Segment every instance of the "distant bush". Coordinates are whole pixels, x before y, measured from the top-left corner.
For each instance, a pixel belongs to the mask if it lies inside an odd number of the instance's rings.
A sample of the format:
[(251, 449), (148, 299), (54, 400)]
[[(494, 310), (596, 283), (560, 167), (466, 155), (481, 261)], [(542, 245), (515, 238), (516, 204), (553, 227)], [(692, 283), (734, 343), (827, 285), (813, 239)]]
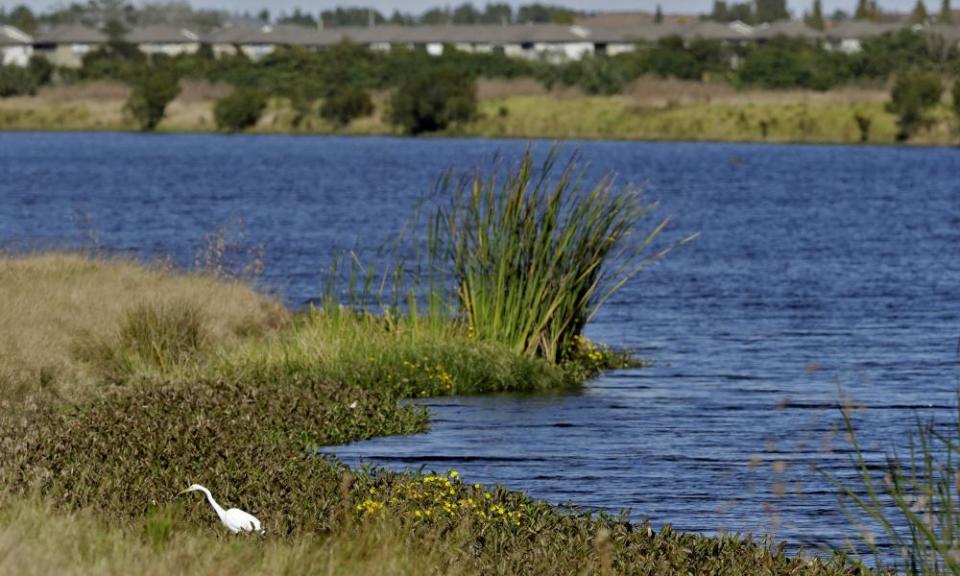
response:
[(920, 128), (928, 123), (926, 111), (940, 102), (944, 88), (940, 75), (936, 73), (920, 71), (914, 71), (899, 75), (894, 84), (891, 94), (891, 100), (887, 106), (888, 111), (897, 115), (898, 132), (896, 137), (900, 141), (906, 141)]
[(168, 104), (180, 93), (179, 78), (172, 70), (149, 70), (135, 83), (126, 105), (126, 109), (138, 123), (141, 130), (146, 131), (153, 131), (163, 118)]
[(49, 84), (52, 79), (54, 71), (54, 66), (43, 56), (34, 55), (30, 60), (27, 69), (38, 87)]
[(410, 134), (418, 134), (443, 130), (454, 124), (469, 121), (476, 116), (477, 106), (476, 85), (474, 81), (462, 74), (455, 68), (447, 66), (437, 66), (423, 69), (413, 73), (401, 83), (391, 99), (391, 122)]
[(16, 66), (0, 66), (0, 98), (25, 95), (31, 95), (35, 93), (37, 86), (37, 82), (27, 69)]
[(960, 120), (960, 81), (955, 80), (953, 84), (951, 92), (952, 100), (952, 105), (954, 113), (958, 120)]
[(231, 132), (239, 132), (256, 125), (266, 107), (267, 102), (266, 98), (260, 91), (250, 88), (239, 88), (229, 95), (217, 101), (214, 110), (215, 123), (219, 129)]
[(347, 85), (336, 89), (324, 100), (320, 112), (322, 117), (339, 127), (347, 126), (353, 119), (369, 116), (374, 112), (374, 106), (369, 93), (361, 88)]

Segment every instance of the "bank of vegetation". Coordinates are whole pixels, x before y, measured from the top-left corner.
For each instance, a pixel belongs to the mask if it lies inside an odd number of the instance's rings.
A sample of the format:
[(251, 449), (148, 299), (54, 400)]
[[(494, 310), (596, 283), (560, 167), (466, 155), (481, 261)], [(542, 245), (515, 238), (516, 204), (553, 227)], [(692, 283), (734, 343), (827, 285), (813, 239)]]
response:
[[(534, 165), (530, 158), (493, 177), (449, 183), (455, 201), (435, 206), (425, 257), (446, 274), (393, 282), (385, 294), (357, 269), (341, 266), (329, 279), (322, 305), (293, 312), (239, 280), (215, 257), (197, 259), (204, 268), (190, 273), (102, 257), (65, 254), (8, 255), (0, 259), (0, 392), (0, 538), (16, 545), (0, 558), (0, 573), (219, 573), (235, 569), (250, 573), (362, 573), (419, 574), (672, 573), (837, 575), (863, 572), (839, 555), (826, 561), (788, 555), (782, 547), (733, 535), (708, 538), (548, 505), (504, 488), (474, 485), (453, 471), (403, 474), (351, 469), (315, 454), (314, 448), (377, 436), (422, 432), (429, 424), (425, 410), (398, 400), (422, 396), (545, 389), (575, 385), (598, 371), (627, 364), (630, 359), (582, 339), (582, 327), (607, 296), (664, 251), (652, 249), (662, 225), (634, 193), (604, 186), (580, 190), (575, 172)], [(265, 538), (225, 538), (205, 502), (176, 495), (191, 482), (205, 483), (225, 502), (254, 512), (268, 528)], [(544, 168), (551, 177), (537, 185)]]
[[(81, 69), (55, 69), (38, 57), (26, 68), (0, 67), (0, 96), (20, 96), (28, 102), (0, 102), (0, 127), (11, 129), (145, 129), (336, 133), (457, 134), (551, 137), (645, 138), (780, 141), (956, 143), (957, 95), (952, 80), (960, 70), (960, 50), (927, 34), (906, 29), (863, 41), (863, 51), (851, 55), (803, 40), (779, 37), (760, 44), (740, 45), (701, 39), (686, 42), (677, 37), (641, 46), (634, 52), (561, 63), (515, 59), (495, 54), (466, 54), (448, 46), (442, 56), (431, 56), (422, 51), (398, 49), (384, 53), (345, 43), (320, 52), (284, 48), (255, 62), (241, 55), (216, 58), (208, 46), (195, 55), (147, 57), (118, 35), (103, 48), (86, 56)], [(64, 105), (28, 96), (46, 90), (68, 93), (92, 82), (119, 82), (129, 87), (124, 107), (107, 118), (96, 106)], [(200, 83), (228, 88), (212, 92), (201, 108), (179, 116), (175, 105), (182, 86)], [(664, 104), (648, 107), (636, 93), (657, 80), (684, 84)], [(823, 99), (815, 95), (858, 92), (886, 93), (881, 106), (874, 97), (825, 105), (809, 104)], [(525, 84), (527, 92), (484, 95), (476, 87), (492, 83)], [(688, 94), (734, 91), (741, 96), (737, 101), (702, 99), (691, 102)], [(552, 122), (542, 121), (542, 108), (551, 110)], [(581, 106), (598, 114), (571, 114)], [(539, 87), (532, 105), (529, 86)]]

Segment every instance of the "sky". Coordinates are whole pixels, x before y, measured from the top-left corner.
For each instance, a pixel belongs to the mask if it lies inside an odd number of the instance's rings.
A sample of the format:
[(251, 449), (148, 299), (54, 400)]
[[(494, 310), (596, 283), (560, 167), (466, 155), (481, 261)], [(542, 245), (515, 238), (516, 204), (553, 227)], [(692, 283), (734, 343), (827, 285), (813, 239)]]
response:
[[(296, 7), (313, 12), (338, 6), (351, 6), (372, 7), (387, 13), (397, 10), (418, 13), (428, 8), (450, 4), (455, 6), (465, 0), (191, 0), (191, 4), (197, 7), (223, 9), (240, 12), (247, 11), (255, 12), (265, 7), (276, 13), (284, 10), (289, 11)], [(667, 12), (699, 13), (709, 11), (714, 0), (597, 0), (585, 1), (563, 0), (540, 0), (545, 3), (564, 5), (590, 11), (615, 10), (653, 10), (659, 2)], [(0, 5), (9, 8), (18, 4), (25, 4), (34, 9), (43, 10), (67, 3), (71, 0), (0, 0)], [(857, 0), (822, 0), (827, 14), (838, 8), (852, 12)], [(916, 0), (880, 0), (879, 4), (884, 9), (905, 11), (912, 8)], [(791, 10), (798, 14), (810, 8), (813, 0), (788, 0)], [(937, 10), (941, 2), (937, 0), (926, 0), (928, 9)], [(482, 6), (488, 0), (473, 0), (473, 5)], [(515, 5), (531, 2), (508, 0)]]

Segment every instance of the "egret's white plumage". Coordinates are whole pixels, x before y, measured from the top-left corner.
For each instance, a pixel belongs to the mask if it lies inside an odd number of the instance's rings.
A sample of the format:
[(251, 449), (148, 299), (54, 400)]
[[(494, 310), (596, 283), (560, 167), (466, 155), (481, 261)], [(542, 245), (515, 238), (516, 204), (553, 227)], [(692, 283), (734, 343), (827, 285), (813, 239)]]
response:
[(262, 529), (260, 521), (254, 516), (244, 511), (234, 508), (225, 511), (215, 500), (209, 490), (203, 486), (198, 484), (193, 484), (187, 489), (181, 492), (181, 494), (194, 491), (199, 491), (204, 493), (208, 501), (214, 509), (224, 526), (232, 533), (254, 533), (263, 534), (264, 530)]

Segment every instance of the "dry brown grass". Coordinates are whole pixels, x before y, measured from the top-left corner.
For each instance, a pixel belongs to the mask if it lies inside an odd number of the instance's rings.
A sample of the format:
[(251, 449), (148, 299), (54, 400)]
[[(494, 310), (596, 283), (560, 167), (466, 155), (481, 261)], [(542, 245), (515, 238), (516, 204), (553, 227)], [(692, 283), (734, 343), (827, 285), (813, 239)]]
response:
[(36, 96), (37, 100), (44, 103), (55, 103), (59, 104), (79, 102), (114, 100), (124, 101), (129, 97), (130, 89), (126, 84), (116, 81), (92, 81), (66, 85), (49, 86), (42, 88)]
[(739, 90), (724, 82), (700, 82), (654, 77), (645, 77), (635, 80), (626, 91), (626, 95), (634, 106), (642, 108), (664, 108), (682, 105), (715, 103), (720, 104), (756, 105), (819, 104), (849, 104), (886, 102), (889, 98), (889, 90), (882, 87), (877, 88), (843, 87), (824, 92), (809, 90), (765, 90), (759, 89)]
[(213, 101), (222, 98), (231, 94), (234, 90), (232, 85), (225, 83), (213, 83), (203, 80), (185, 80), (180, 81), (181, 91), (177, 98), (178, 101), (186, 103)]
[(76, 254), (45, 254), (33, 256), (0, 256), (0, 396), (11, 398), (45, 387), (69, 397), (89, 389), (94, 379), (88, 368), (79, 358), (78, 350), (95, 339), (107, 337), (116, 331), (128, 311), (142, 304), (163, 305), (187, 302), (203, 312), (212, 342), (223, 345), (247, 335), (260, 334), (284, 323), (288, 314), (282, 306), (239, 282), (226, 282), (202, 275), (185, 275), (143, 266), (124, 260), (89, 259)]

